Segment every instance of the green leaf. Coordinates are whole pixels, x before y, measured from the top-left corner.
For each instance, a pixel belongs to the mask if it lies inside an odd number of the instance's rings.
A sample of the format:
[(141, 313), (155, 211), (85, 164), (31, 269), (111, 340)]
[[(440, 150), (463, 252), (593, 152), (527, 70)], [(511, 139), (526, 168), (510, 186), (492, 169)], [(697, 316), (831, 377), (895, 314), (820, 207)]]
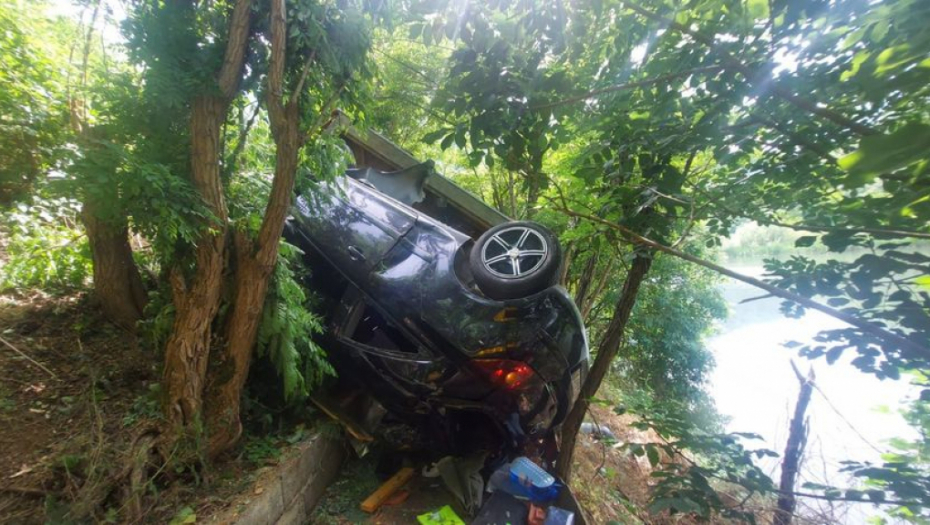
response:
[(428, 144), (434, 143), (446, 134), (448, 130), (440, 129), (429, 133), (423, 136), (422, 141)]
[(795, 239), (795, 247), (809, 247), (813, 245), (817, 240), (817, 236), (803, 236)]
[(877, 43), (882, 40), (887, 36), (889, 29), (890, 25), (888, 19), (880, 20), (874, 24), (871, 30), (870, 37), (872, 41)]
[(750, 16), (754, 19), (765, 19), (769, 17), (769, 7), (768, 0), (747, 0), (747, 10)]
[(870, 136), (862, 139), (858, 150), (843, 157), (838, 160), (838, 165), (850, 174), (844, 179), (844, 185), (850, 188), (857, 188), (869, 183), (880, 174), (891, 172), (927, 158), (930, 153), (930, 125), (919, 123), (909, 123), (890, 134)]
[(653, 445), (646, 445), (646, 454), (650, 464), (654, 469), (659, 463), (660, 458), (658, 449)]

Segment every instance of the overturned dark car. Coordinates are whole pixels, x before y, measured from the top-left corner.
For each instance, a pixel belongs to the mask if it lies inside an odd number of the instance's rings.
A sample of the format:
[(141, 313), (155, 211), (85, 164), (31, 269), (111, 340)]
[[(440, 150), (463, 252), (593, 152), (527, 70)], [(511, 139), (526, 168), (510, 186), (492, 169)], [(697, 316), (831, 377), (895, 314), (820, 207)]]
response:
[[(424, 188), (435, 175), (431, 162), (392, 172), (351, 168), (346, 175), (299, 196), (285, 230), (285, 238), (303, 251), (312, 271), (312, 285), (325, 299), (327, 330), (325, 345), (342, 383), (349, 383), (367, 394), (366, 418), (371, 420), (371, 404), (382, 408), (377, 427), (414, 429), (414, 442), (437, 454), (463, 454), (476, 449), (495, 450), (502, 455), (523, 453), (532, 446), (543, 457), (555, 458), (554, 432), (572, 406), (587, 372), (589, 356), (585, 330), (577, 308), (565, 290), (557, 284), (562, 260), (558, 240), (543, 226), (530, 222), (504, 222), (485, 229), (450, 207), (428, 201)], [(344, 404), (355, 402), (359, 395), (341, 395)]]

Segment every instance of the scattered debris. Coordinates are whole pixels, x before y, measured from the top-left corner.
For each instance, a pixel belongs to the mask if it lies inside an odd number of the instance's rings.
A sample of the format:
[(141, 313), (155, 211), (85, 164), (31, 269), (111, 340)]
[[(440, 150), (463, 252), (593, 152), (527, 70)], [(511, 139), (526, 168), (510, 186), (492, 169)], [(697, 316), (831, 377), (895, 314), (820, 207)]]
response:
[(414, 469), (408, 467), (400, 468), (400, 470), (384, 483), (373, 493), (361, 503), (360, 507), (364, 512), (372, 513), (379, 509), (384, 503), (389, 498), (411, 479), (414, 473)]
[(18, 471), (10, 476), (11, 479), (16, 478), (29, 473), (33, 471), (33, 467), (23, 464), (19, 471)]
[(466, 525), (450, 506), (446, 505), (436, 511), (421, 515), (417, 517), (418, 521), (421, 525)]
[(584, 422), (580, 429), (580, 433), (589, 435), (598, 440), (610, 441), (615, 443), (619, 441), (614, 433), (605, 425), (601, 425), (597, 423), (588, 422)]

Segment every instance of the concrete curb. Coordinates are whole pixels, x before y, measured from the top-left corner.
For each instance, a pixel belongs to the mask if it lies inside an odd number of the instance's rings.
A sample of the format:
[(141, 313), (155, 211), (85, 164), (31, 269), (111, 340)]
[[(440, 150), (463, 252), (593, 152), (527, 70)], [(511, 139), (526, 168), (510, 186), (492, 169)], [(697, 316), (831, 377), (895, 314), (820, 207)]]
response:
[(214, 517), (210, 522), (226, 525), (302, 525), (309, 522), (309, 516), (325, 490), (335, 478), (346, 455), (345, 440), (318, 434), (295, 446), (280, 464), (259, 476), (249, 491), (250, 496), (233, 504), (231, 508)]

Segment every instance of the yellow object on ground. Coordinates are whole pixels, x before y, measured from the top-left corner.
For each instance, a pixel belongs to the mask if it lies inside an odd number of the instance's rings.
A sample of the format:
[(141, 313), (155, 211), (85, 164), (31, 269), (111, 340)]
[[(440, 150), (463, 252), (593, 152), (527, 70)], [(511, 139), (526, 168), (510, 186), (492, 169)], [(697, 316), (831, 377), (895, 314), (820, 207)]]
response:
[(393, 476), (383, 484), (363, 502), (360, 506), (363, 511), (370, 513), (374, 512), (392, 495), (412, 478), (414, 471), (412, 468), (406, 467), (401, 469)]
[(461, 520), (450, 506), (446, 505), (436, 511), (430, 512), (417, 517), (418, 522), (422, 525), (465, 525), (465, 523)]

